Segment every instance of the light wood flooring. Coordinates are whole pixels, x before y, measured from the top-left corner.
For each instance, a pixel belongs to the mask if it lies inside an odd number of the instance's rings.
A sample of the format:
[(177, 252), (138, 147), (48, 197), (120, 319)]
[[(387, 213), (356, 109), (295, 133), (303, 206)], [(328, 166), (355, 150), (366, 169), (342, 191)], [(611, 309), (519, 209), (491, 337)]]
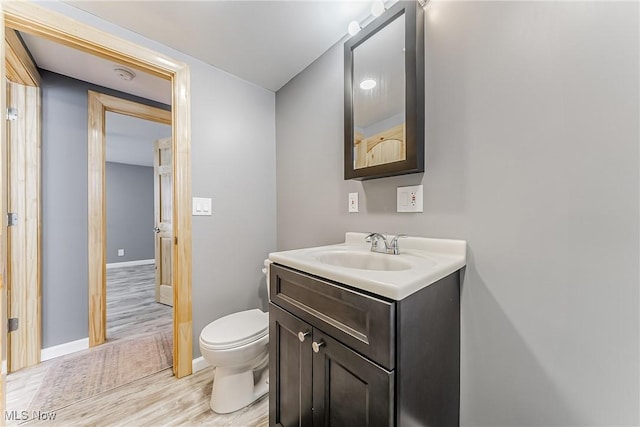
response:
[(42, 421), (34, 420), (20, 424), (25, 426), (38, 425), (85, 426), (231, 426), (262, 427), (268, 425), (268, 397), (266, 396), (246, 408), (231, 414), (221, 415), (213, 413), (209, 406), (212, 385), (213, 369), (209, 367), (195, 374), (178, 380), (173, 377), (170, 370), (163, 371), (58, 410), (53, 421)]
[(137, 266), (107, 269), (107, 337), (109, 341), (119, 339), (129, 338), (139, 335), (164, 330), (172, 330), (172, 307), (155, 302), (155, 264)]
[[(268, 426), (268, 397), (264, 398), (244, 409), (228, 415), (219, 415), (212, 412), (209, 405), (213, 375), (211, 367), (178, 381), (168, 369), (75, 403), (55, 411), (55, 420), (5, 420), (7, 425), (115, 426), (153, 426), (157, 425), (180, 426)], [(154, 265), (109, 269), (107, 275), (107, 340), (135, 339), (136, 335), (145, 334), (172, 327), (172, 308), (155, 302)], [(11, 374), (6, 377), (6, 411), (26, 411), (50, 367), (50, 360), (37, 365)]]

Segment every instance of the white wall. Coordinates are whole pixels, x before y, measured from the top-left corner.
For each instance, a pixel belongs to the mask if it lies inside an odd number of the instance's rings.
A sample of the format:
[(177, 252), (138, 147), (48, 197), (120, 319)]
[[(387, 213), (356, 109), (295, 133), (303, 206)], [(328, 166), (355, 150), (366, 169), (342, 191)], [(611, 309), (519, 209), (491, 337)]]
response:
[(193, 217), (193, 307), (194, 357), (199, 356), (198, 337), (201, 329), (209, 322), (221, 316), (240, 310), (258, 307), (266, 308), (266, 287), (261, 271), (263, 260), (275, 247), (275, 95), (270, 92), (193, 58), (60, 2), (42, 2), (41, 5), (130, 41), (168, 55), (189, 65), (191, 74), (192, 152), (192, 187), (194, 197), (213, 197), (213, 216)]
[[(461, 424), (470, 426), (639, 425), (639, 255), (639, 3), (583, 2), (433, 2), (426, 7), (426, 173), (360, 182), (343, 180), (343, 48), (340, 43), (277, 92), (278, 248), (284, 249), (341, 242), (345, 231), (382, 231), (468, 240), (468, 264), (462, 291)], [(424, 184), (425, 210), (423, 214), (396, 214), (396, 186)], [(347, 214), (347, 192), (360, 192), (360, 214)]]

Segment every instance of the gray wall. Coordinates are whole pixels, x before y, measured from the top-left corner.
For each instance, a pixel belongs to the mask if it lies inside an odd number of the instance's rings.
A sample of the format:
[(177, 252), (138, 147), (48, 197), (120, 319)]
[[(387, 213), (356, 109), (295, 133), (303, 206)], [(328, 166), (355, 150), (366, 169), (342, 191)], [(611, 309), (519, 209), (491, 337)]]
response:
[[(224, 315), (240, 310), (258, 307), (266, 309), (266, 287), (261, 271), (263, 260), (276, 247), (275, 146), (275, 94), (186, 55), (61, 2), (41, 2), (41, 6), (55, 11), (137, 44), (144, 46), (186, 63), (190, 67), (192, 152), (192, 183), (193, 197), (213, 197), (213, 216), (193, 217), (193, 269), (192, 282), (194, 357), (199, 357), (198, 336), (206, 324)], [(80, 289), (77, 293), (60, 295), (59, 302), (63, 308), (71, 298), (79, 300), (72, 309), (87, 313), (86, 290)], [(76, 247), (82, 249), (73, 260), (74, 268), (85, 269), (78, 277), (86, 282), (86, 224), (84, 224), (84, 242)], [(48, 343), (51, 345), (87, 336), (86, 314), (85, 318), (74, 323), (74, 334), (66, 334), (64, 340)], [(83, 208), (86, 212), (86, 165), (81, 173), (77, 172), (77, 197), (84, 201)], [(86, 139), (86, 117), (81, 129), (71, 130)], [(77, 114), (86, 114), (86, 105), (77, 109)], [(86, 157), (86, 147), (83, 153), (78, 153), (78, 162)], [(53, 315), (44, 319), (45, 324)]]
[[(106, 162), (107, 244), (107, 263), (154, 259), (155, 255), (155, 246), (153, 229), (154, 225), (154, 168), (150, 167)], [(125, 254), (122, 258), (117, 255), (117, 249), (125, 249)]]
[(87, 90), (95, 90), (162, 108), (168, 108), (162, 104), (132, 96), (41, 70), (42, 108), (42, 236), (43, 253), (42, 270), (42, 284), (43, 348), (88, 337), (87, 247)]
[[(468, 240), (468, 262), (462, 291), (461, 424), (474, 426), (639, 425), (639, 255), (639, 9), (637, 3), (581, 2), (431, 2), (426, 9), (426, 173), (367, 181), (343, 181), (343, 46), (338, 44), (276, 94), (277, 129), (278, 249), (284, 249), (341, 242), (345, 231), (379, 231)], [(396, 186), (424, 184), (425, 210), (420, 214), (395, 214)], [(347, 192), (360, 192), (360, 214), (347, 214)]]
[[(87, 313), (88, 309), (87, 300), (87, 153), (86, 142), (87, 136), (86, 123), (87, 117), (86, 94), (83, 101), (74, 80), (61, 78), (53, 73), (41, 72), (42, 108), (42, 268), (42, 308), (43, 348), (88, 336)], [(72, 121), (77, 121), (86, 126), (67, 125)]]

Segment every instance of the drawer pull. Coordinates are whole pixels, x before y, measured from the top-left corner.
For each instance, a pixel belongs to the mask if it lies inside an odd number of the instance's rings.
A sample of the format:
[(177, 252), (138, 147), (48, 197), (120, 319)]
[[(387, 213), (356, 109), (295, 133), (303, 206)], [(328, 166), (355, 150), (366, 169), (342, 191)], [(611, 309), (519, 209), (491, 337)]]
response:
[(325, 342), (321, 340), (318, 344), (318, 342), (313, 342), (312, 344), (312, 348), (315, 353), (317, 353), (320, 351), (320, 347), (324, 346), (325, 344)]
[(297, 335), (300, 342), (304, 342), (305, 341), (305, 337), (309, 335), (311, 333), (308, 331), (304, 332), (300, 331)]

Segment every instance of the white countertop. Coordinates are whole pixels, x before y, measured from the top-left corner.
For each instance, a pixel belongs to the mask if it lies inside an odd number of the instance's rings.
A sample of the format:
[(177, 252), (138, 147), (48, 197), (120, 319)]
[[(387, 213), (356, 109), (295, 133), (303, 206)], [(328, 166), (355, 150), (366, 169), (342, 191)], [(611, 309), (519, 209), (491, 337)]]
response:
[[(452, 273), (466, 265), (466, 241), (417, 237), (407, 237), (399, 240), (400, 255), (370, 253), (370, 243), (364, 243), (366, 233), (347, 232), (344, 243), (332, 245), (269, 253), (269, 259), (273, 262), (328, 279), (395, 300), (400, 300)], [(406, 265), (406, 269), (390, 271), (353, 268), (329, 264), (319, 261), (327, 254), (335, 254), (339, 252), (346, 252), (362, 254), (369, 254), (373, 257), (391, 257), (392, 259), (381, 259)], [(390, 235), (388, 240), (394, 236)]]

